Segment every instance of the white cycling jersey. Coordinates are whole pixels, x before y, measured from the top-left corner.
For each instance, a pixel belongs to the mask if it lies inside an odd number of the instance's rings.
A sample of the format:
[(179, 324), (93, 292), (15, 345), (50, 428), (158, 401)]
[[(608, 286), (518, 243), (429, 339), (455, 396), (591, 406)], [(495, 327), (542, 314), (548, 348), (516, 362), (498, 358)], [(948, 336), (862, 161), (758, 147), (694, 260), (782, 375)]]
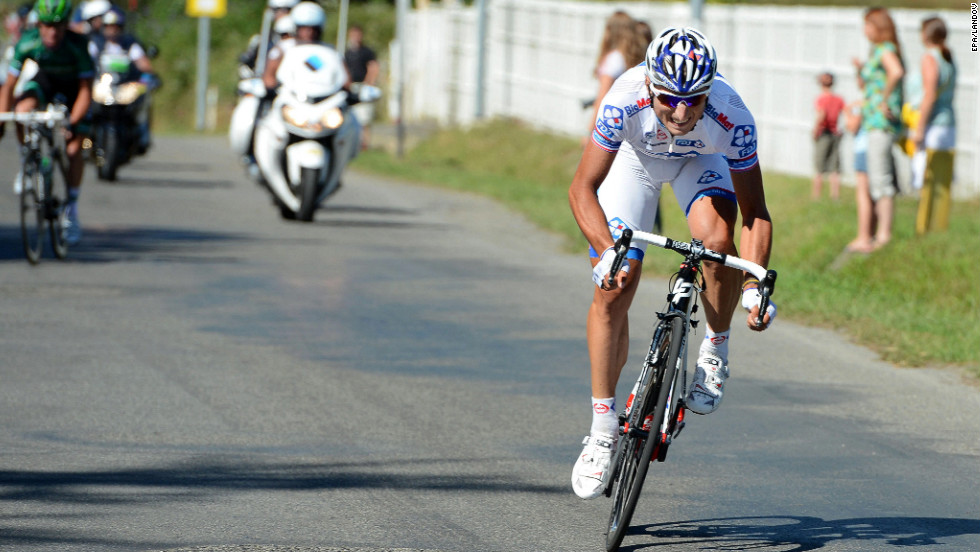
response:
[[(755, 121), (739, 95), (720, 74), (715, 77), (702, 118), (688, 134), (673, 137), (655, 115), (645, 81), (643, 64), (630, 69), (617, 80), (602, 101), (591, 140), (599, 147), (617, 154), (609, 172), (598, 191), (598, 197), (615, 240), (625, 227), (648, 232), (652, 230), (659, 196), (664, 183), (670, 182), (680, 207), (687, 215), (694, 201), (707, 196), (722, 197), (736, 201), (730, 171), (750, 170), (758, 164)], [(641, 258), (645, 245), (638, 247), (634, 258)]]
[[(725, 156), (731, 169), (736, 171), (749, 169), (757, 163), (756, 150), (756, 129), (754, 119), (737, 93), (721, 75), (715, 76), (703, 116), (690, 133), (674, 138), (657, 118), (651, 106), (651, 99), (645, 83), (644, 64), (626, 71), (615, 83), (603, 100), (593, 135), (593, 141), (600, 147), (608, 151), (618, 151), (623, 142), (628, 142), (641, 157), (657, 161), (676, 159), (719, 153)], [(643, 161), (645, 167), (649, 162)]]

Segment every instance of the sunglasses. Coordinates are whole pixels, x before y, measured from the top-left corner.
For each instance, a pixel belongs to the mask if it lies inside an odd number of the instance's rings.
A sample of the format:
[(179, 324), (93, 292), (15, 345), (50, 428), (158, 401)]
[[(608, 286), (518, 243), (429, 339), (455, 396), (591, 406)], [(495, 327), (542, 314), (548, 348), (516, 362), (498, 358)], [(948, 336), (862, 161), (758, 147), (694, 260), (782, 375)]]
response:
[(689, 107), (696, 107), (701, 105), (706, 98), (707, 94), (703, 94), (687, 97), (679, 97), (663, 93), (651, 87), (650, 92), (660, 103), (673, 109), (677, 108), (682, 103)]

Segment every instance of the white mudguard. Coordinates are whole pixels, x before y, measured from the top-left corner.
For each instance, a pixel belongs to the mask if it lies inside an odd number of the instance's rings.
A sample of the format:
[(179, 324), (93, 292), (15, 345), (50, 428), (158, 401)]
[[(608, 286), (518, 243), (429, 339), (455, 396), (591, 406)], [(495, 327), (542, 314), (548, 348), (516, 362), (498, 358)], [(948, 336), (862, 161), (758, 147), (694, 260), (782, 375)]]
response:
[(327, 168), (329, 164), (329, 152), (318, 142), (311, 140), (305, 140), (286, 147), (287, 172), (290, 182), (299, 183), (302, 168), (314, 169), (318, 170), (320, 175), (318, 180), (322, 181), (325, 177)]

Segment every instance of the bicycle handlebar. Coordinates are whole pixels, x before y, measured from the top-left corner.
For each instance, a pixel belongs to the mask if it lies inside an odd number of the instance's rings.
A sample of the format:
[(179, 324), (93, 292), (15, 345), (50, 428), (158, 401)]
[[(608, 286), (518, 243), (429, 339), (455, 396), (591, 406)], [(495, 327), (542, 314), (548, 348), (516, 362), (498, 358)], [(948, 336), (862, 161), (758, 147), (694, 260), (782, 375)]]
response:
[(0, 112), (0, 122), (12, 121), (21, 123), (40, 122), (61, 123), (67, 119), (67, 114), (60, 110), (49, 110), (47, 111), (23, 112)]
[(701, 260), (708, 260), (750, 273), (759, 280), (759, 290), (761, 297), (759, 314), (756, 322), (760, 327), (763, 323), (763, 318), (769, 305), (770, 298), (774, 291), (774, 287), (777, 275), (776, 271), (767, 269), (751, 261), (705, 248), (698, 242), (679, 242), (661, 235), (640, 231), (634, 231), (628, 228), (623, 230), (622, 234), (615, 244), (616, 255), (610, 272), (609, 285), (613, 283), (613, 275), (617, 274), (625, 260), (632, 241), (637, 240), (685, 255), (692, 255)]

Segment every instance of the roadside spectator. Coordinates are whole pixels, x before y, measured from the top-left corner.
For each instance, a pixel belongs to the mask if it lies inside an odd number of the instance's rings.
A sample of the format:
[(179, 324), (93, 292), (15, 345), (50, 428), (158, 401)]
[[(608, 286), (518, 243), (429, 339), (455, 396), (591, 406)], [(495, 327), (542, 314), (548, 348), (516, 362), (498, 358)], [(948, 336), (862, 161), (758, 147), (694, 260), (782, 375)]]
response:
[(593, 104), (593, 112), (590, 120), (589, 133), (583, 140), (583, 145), (591, 140), (591, 133), (600, 108), (602, 100), (616, 79), (629, 68), (643, 62), (646, 49), (652, 39), (646, 41), (642, 36), (635, 20), (623, 10), (617, 10), (606, 21), (604, 33), (600, 45), (600, 49), (594, 74), (600, 83)]
[(846, 247), (847, 252), (860, 253), (870, 253), (874, 248), (874, 238), (876, 222), (873, 205), (869, 189), (867, 169), (867, 134), (862, 128), (862, 119), (861, 115), (863, 100), (857, 100), (848, 105), (845, 109), (845, 127), (848, 133), (853, 134), (853, 145), (855, 180), (855, 196), (857, 208), (857, 235)]
[[(344, 54), (344, 59), (351, 77), (351, 81), (355, 90), (361, 84), (376, 86), (380, 68), (375, 52), (363, 44), (363, 30), (360, 26), (352, 25), (347, 31), (347, 43)], [(367, 149), (370, 142), (370, 130), (375, 114), (374, 102), (357, 103), (352, 108), (355, 117), (361, 125), (362, 129), (361, 138), (361, 150)]]
[(31, 9), (31, 5), (25, 5), (8, 14), (4, 18), (4, 28), (6, 36), (2, 46), (2, 58), (0, 58), (0, 83), (4, 82), (7, 77), (7, 68), (14, 53), (14, 48), (19, 40), (22, 33), (25, 28), (27, 15)]
[(864, 92), (864, 102), (862, 114), (862, 127), (867, 133), (868, 144), (867, 155), (869, 188), (877, 222), (874, 244), (875, 249), (883, 247), (891, 240), (894, 211), (894, 197), (897, 192), (896, 172), (892, 149), (901, 131), (902, 81), (905, 72), (893, 20), (885, 8), (876, 7), (866, 10), (864, 18), (864, 34), (872, 45), (869, 59), (865, 62), (853, 60), (858, 72), (858, 81)]
[(912, 106), (918, 110), (918, 125), (909, 131), (911, 140), (916, 150), (913, 159), (913, 179), (921, 184), (919, 206), (916, 221), (916, 232), (921, 235), (931, 230), (947, 230), (949, 222), (955, 141), (955, 115), (953, 105), (954, 93), (957, 77), (957, 69), (946, 43), (947, 30), (944, 21), (938, 17), (929, 17), (922, 21), (921, 37), (925, 50), (921, 60), (921, 70), (911, 77)]
[(817, 78), (822, 91), (815, 101), (817, 115), (813, 131), (815, 171), (812, 187), (812, 197), (815, 201), (822, 196), (823, 175), (827, 173), (830, 186), (830, 198), (835, 201), (839, 199), (840, 185), (840, 168), (839, 149), (841, 134), (838, 128), (838, 121), (845, 104), (843, 98), (833, 92), (834, 76), (828, 72), (824, 72)]

